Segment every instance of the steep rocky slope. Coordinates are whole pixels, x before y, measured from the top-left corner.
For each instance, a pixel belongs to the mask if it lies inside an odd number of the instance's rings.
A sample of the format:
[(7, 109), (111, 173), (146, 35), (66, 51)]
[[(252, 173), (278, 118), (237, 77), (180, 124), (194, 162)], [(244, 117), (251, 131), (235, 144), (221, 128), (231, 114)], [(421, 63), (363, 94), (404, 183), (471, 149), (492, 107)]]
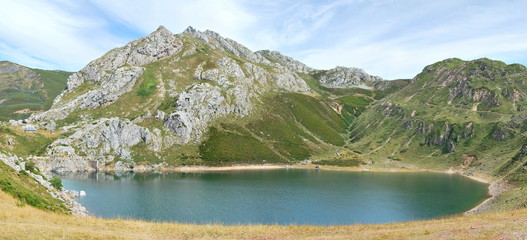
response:
[(44, 111), (49, 109), (53, 100), (66, 86), (66, 79), (71, 73), (60, 71), (51, 71), (35, 69), (31, 69), (17, 64), (5, 61), (0, 61), (0, 121), (24, 119), (30, 116), (32, 112), (39, 111)]
[(374, 104), (359, 117), (351, 126), (351, 149), (358, 151), (377, 164), (390, 162), (402, 165), (409, 164), (441, 169), (451, 168), (462, 171), (469, 175), (478, 172), (489, 174), (505, 180), (509, 184), (520, 187), (504, 195), (502, 203), (509, 202), (510, 206), (501, 206), (507, 208), (527, 205), (527, 200), (522, 186), (527, 183), (527, 159), (525, 159), (526, 130), (525, 126), (527, 117), (524, 107), (527, 102), (527, 85), (527, 67), (517, 64), (507, 65), (502, 62), (485, 59), (479, 59), (471, 61), (463, 61), (459, 59), (448, 59), (428, 66), (404, 88)]
[[(46, 148), (46, 160), (39, 160), (41, 169), (60, 171), (91, 170), (104, 168), (119, 169), (130, 169), (138, 164), (159, 167), (187, 165), (213, 165), (285, 162), (305, 159), (317, 154), (338, 149), (345, 143), (348, 125), (373, 99), (369, 90), (364, 90), (367, 94), (350, 92), (326, 95), (312, 89), (311, 85), (321, 86), (316, 77), (326, 76), (299, 62), (277, 52), (265, 51), (254, 52), (232, 40), (224, 38), (212, 31), (198, 31), (190, 27), (181, 34), (173, 34), (162, 26), (149, 35), (112, 50), (68, 78), (67, 87), (55, 100), (51, 110), (31, 116), (31, 120), (51, 131), (61, 132), (62, 136)], [(360, 87), (367, 80), (352, 78), (353, 83)]]

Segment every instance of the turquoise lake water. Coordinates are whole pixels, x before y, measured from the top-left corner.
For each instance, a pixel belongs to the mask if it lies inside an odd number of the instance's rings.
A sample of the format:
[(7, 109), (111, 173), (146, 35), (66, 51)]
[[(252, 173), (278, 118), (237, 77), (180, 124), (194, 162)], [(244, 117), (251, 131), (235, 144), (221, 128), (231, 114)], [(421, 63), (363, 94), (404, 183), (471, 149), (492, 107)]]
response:
[(387, 173), (286, 169), (233, 171), (192, 173), (79, 173), (62, 175), (65, 189), (85, 190), (88, 195), (76, 199), (95, 216), (106, 218), (140, 219), (161, 222), (239, 224), (262, 224), (341, 225), (397, 222), (435, 218), (461, 213), (472, 208), (488, 197), (486, 185), (458, 175), (431, 173)]

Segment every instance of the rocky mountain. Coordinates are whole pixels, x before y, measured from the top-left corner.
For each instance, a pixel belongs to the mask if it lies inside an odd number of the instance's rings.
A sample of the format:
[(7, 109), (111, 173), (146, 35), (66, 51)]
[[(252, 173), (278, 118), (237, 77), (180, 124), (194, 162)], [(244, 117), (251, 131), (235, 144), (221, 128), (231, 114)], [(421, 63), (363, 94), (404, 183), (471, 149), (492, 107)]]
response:
[[(240, 44), (211, 31), (199, 31), (190, 27), (180, 34), (173, 34), (163, 26), (149, 35), (112, 50), (68, 78), (66, 90), (56, 97), (50, 110), (32, 115), (31, 120), (45, 129), (63, 134), (45, 149), (46, 160), (37, 160), (42, 170), (69, 171), (103, 169), (130, 169), (136, 167), (161, 167), (187, 165), (220, 165), (231, 164), (285, 162), (306, 159), (314, 155), (341, 148), (345, 143), (347, 126), (374, 99), (369, 89), (359, 94), (356, 90), (327, 94), (329, 88), (320, 92), (321, 83), (317, 81), (317, 77), (329, 78), (331, 71), (324, 74), (278, 52), (266, 51), (253, 52)], [(347, 86), (360, 86), (369, 84), (372, 79), (381, 80), (368, 75), (361, 70), (351, 69)]]
[(333, 88), (347, 88), (356, 87), (368, 89), (373, 89), (379, 82), (383, 82), (383, 79), (377, 76), (372, 76), (367, 73), (363, 70), (358, 68), (348, 67), (344, 67), (340, 66), (329, 70), (320, 70), (314, 73), (317, 79), (323, 86)]
[(60, 71), (51, 71), (28, 68), (17, 64), (5, 61), (0, 61), (0, 121), (15, 120), (24, 119), (30, 116), (32, 112), (44, 111), (49, 109), (53, 100), (66, 86), (66, 79), (71, 73)]
[[(522, 186), (527, 183), (527, 159), (523, 159), (525, 155), (527, 115), (523, 107), (527, 102), (527, 67), (517, 64), (508, 65), (502, 62), (485, 59), (466, 61), (458, 59), (448, 59), (428, 66), (405, 87), (372, 105), (352, 124), (350, 137), (351, 141), (350, 148), (359, 151), (372, 161), (378, 163), (396, 163), (400, 165), (417, 165), (441, 169), (460, 169), (469, 175), (477, 172), (490, 174), (498, 177), (515, 186)], [(526, 204), (525, 191), (508, 192), (506, 198), (500, 203), (508, 202), (516, 207)]]

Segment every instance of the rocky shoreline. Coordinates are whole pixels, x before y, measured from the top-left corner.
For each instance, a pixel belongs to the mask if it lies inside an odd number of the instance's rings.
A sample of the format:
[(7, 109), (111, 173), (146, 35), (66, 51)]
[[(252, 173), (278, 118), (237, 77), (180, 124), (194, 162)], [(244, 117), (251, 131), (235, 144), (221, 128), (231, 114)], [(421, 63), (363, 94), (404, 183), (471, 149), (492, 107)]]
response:
[(489, 194), (492, 196), (475, 207), (465, 212), (465, 215), (471, 215), (483, 213), (488, 211), (492, 205), (498, 201), (500, 194), (501, 194), (507, 191), (512, 187), (502, 180), (496, 180), (489, 185)]
[(25, 162), (21, 161), (19, 157), (15, 155), (7, 155), (0, 152), (0, 160), (17, 172), (24, 170), (39, 184), (47, 188), (49, 194), (55, 198), (63, 202), (73, 215), (85, 217), (88, 216), (88, 210), (79, 203), (72, 199), (76, 196), (71, 195), (69, 190), (64, 189), (58, 190), (53, 187), (50, 182), (40, 175), (35, 174), (27, 170), (25, 166)]

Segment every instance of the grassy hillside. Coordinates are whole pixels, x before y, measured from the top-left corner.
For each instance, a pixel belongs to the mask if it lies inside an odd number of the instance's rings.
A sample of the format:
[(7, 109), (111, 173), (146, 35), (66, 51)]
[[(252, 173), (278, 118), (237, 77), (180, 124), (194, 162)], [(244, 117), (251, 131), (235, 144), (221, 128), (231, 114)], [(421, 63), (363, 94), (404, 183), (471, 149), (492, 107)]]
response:
[[(349, 149), (361, 151), (366, 158), (377, 163), (395, 162), (400, 165), (409, 164), (432, 168), (443, 169), (452, 168), (464, 171), (468, 174), (472, 172), (481, 172), (493, 175), (499, 178), (504, 176), (508, 182), (518, 187), (527, 186), (527, 152), (525, 147), (527, 143), (525, 123), (527, 116), (523, 109), (527, 94), (527, 87), (523, 83), (527, 77), (527, 68), (518, 64), (508, 65), (502, 62), (483, 59), (464, 61), (457, 59), (449, 59), (426, 67), (423, 72), (416, 76), (408, 86), (374, 104), (359, 117), (351, 127), (350, 142)], [(520, 198), (516, 195), (510, 199), (503, 197), (501, 201), (505, 202), (515, 198), (514, 204), (508, 208), (527, 206), (527, 197)]]
[(4, 121), (12, 119), (25, 119), (34, 111), (43, 111), (50, 108), (54, 99), (66, 86), (66, 79), (72, 73), (60, 71), (51, 71), (27, 68), (13, 63), (2, 61), (0, 64), (0, 121)]
[(52, 141), (56, 140), (60, 136), (57, 134), (53, 134), (48, 131), (41, 130), (34, 132), (25, 132), (19, 127), (9, 126), (5, 123), (0, 122), (0, 150), (7, 151), (18, 156), (40, 155), (44, 154), (46, 148)]
[(148, 239), (522, 239), (527, 237), (527, 209), (472, 216), (463, 216), (434, 220), (380, 225), (361, 225), (320, 227), (312, 226), (266, 226), (256, 225), (242, 226), (197, 225), (170, 223), (157, 223), (117, 219), (109, 220), (88, 217), (84, 218), (46, 212), (26, 206), (17, 206), (17, 200), (0, 191), (0, 225), (5, 226), (0, 229), (0, 238), (5, 239)]
[(344, 116), (331, 108), (327, 101), (316, 97), (293, 93), (278, 93), (266, 97), (259, 108), (258, 113), (247, 119), (237, 119), (233, 121), (226, 121), (209, 133), (209, 137), (200, 146), (200, 154), (207, 165), (215, 165), (219, 162), (226, 163), (285, 163), (291, 160), (302, 160), (307, 159), (314, 154), (343, 145), (347, 132), (347, 124)]

